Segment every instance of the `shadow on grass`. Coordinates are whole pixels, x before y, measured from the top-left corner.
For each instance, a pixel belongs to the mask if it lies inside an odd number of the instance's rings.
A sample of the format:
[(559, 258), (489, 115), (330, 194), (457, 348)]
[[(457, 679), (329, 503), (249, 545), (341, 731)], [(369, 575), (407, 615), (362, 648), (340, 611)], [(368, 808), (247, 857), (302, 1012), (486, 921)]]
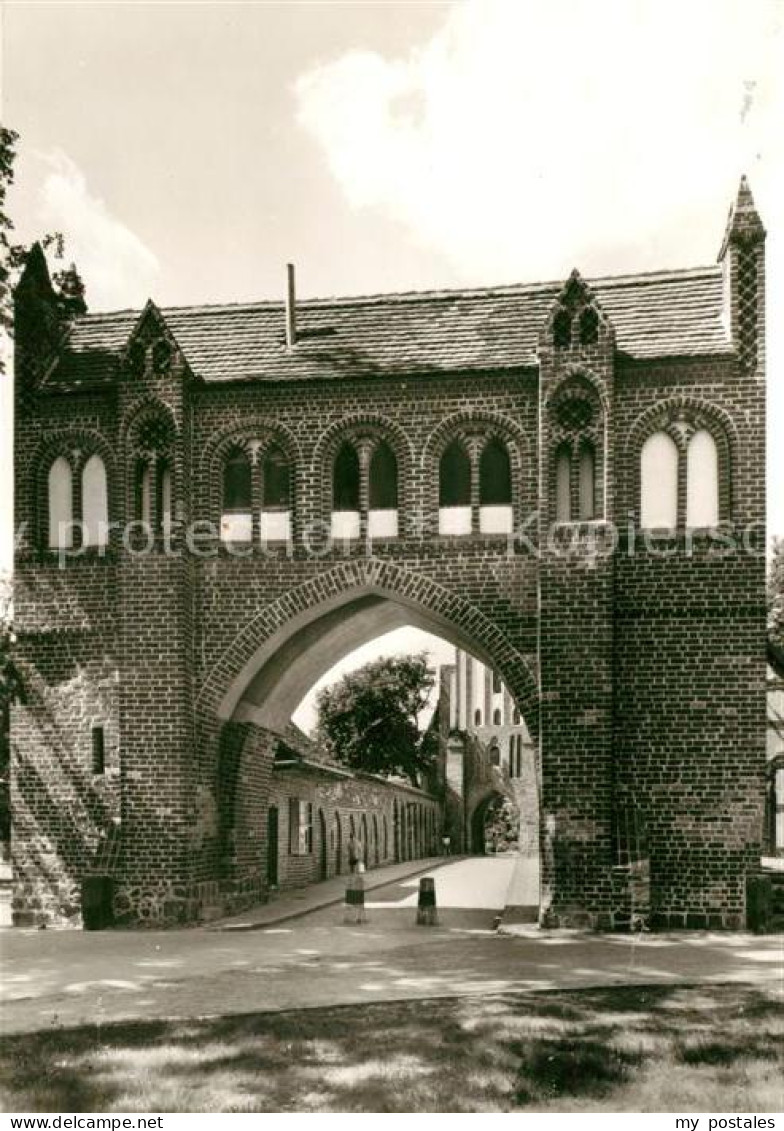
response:
[(534, 1110), (775, 1110), (781, 1091), (775, 1059), (782, 1004), (773, 993), (735, 984), (608, 988), (566, 992), (398, 1002), (175, 1021), (135, 1022), (54, 1030), (0, 1040), (0, 1073), (7, 1111), (273, 1111), (460, 1112)]

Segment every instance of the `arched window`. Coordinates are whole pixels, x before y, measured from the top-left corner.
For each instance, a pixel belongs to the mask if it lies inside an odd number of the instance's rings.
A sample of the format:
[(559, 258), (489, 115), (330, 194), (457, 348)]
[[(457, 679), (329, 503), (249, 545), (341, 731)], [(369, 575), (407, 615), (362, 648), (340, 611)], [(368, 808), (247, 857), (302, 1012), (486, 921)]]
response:
[(590, 521), (596, 517), (595, 493), (595, 460), (593, 447), (587, 443), (583, 443), (580, 448), (579, 463), (579, 516), (581, 521)]
[(719, 520), (719, 489), (718, 454), (715, 440), (707, 430), (699, 430), (692, 436), (687, 449), (687, 500), (686, 521), (687, 527), (698, 528), (716, 527)]
[(471, 470), (469, 457), (463, 446), (458, 441), (454, 441), (445, 449), (440, 462), (439, 498), (441, 507), (460, 507), (470, 505), (471, 489)]
[(398, 473), (396, 456), (389, 445), (382, 441), (376, 445), (370, 460), (369, 471), (369, 504), (370, 508), (368, 529), (370, 537), (396, 537), (398, 532)]
[(501, 724), (501, 713), (500, 709), (496, 708), (493, 712), (493, 725), (500, 726)]
[(513, 712), (513, 725), (517, 726), (521, 724), (521, 715), (518, 709), (515, 708)]
[(262, 542), (275, 541), (288, 541), (291, 536), (291, 468), (289, 459), (279, 445), (273, 444), (265, 451), (262, 462), (262, 509), (260, 531)]
[(673, 439), (664, 432), (657, 432), (650, 436), (643, 445), (640, 458), (640, 521), (643, 528), (651, 529), (660, 528), (674, 529), (677, 525), (678, 461), (678, 449)]
[(511, 473), (509, 455), (505, 444), (497, 438), (493, 438), (485, 445), (480, 458), (479, 477), (480, 499), (480, 533), (510, 533), (513, 528)]
[(462, 444), (454, 440), (442, 454), (439, 470), (439, 532), (445, 534), (471, 534), (471, 466), (469, 456)]
[(229, 456), (224, 465), (223, 476), (223, 511), (236, 513), (249, 512), (251, 508), (252, 488), (251, 489), (252, 473), (250, 460), (245, 452), (240, 449), (235, 449)]
[(398, 485), (397, 462), (395, 455), (390, 446), (384, 442), (380, 442), (375, 448), (372, 454), (370, 465), (369, 497), (371, 509), (397, 509), (398, 503)]
[(251, 462), (245, 450), (238, 447), (231, 451), (223, 466), (223, 500), (221, 522), (221, 540), (229, 542), (249, 542), (252, 537), (252, 471)]
[(265, 509), (278, 509), (285, 510), (289, 509), (291, 488), (290, 481), (290, 465), (287, 456), (278, 445), (272, 445), (266, 450), (262, 463), (262, 504)]
[(337, 454), (333, 468), (333, 496), (332, 535), (336, 538), (358, 538), (360, 533), (360, 468), (358, 455), (354, 447), (348, 443), (344, 443)]
[(99, 455), (93, 454), (84, 465), (82, 476), (82, 516), (84, 527), (84, 544), (90, 546), (105, 546), (108, 540), (108, 502), (107, 479), (104, 462)]
[(512, 501), (510, 462), (506, 447), (500, 440), (493, 438), (485, 446), (480, 457), (480, 504), (485, 505), (508, 504)]
[(495, 766), (500, 765), (500, 751), (497, 740), (493, 739), (490, 744), (489, 749), (489, 759), (490, 765)]
[(53, 549), (61, 549), (70, 548), (73, 544), (73, 481), (71, 465), (65, 457), (61, 456), (53, 461), (48, 474), (48, 546)]
[(556, 454), (555, 478), (556, 508), (556, 522), (571, 522), (571, 454), (568, 446), (562, 446)]
[(476, 708), (474, 714), (474, 725), (478, 726), (482, 725), (482, 713), (480, 708)]
[(556, 314), (553, 323), (553, 337), (554, 343), (557, 348), (568, 348), (571, 344), (571, 314), (566, 309), (560, 309)]
[(580, 341), (582, 345), (587, 345), (594, 344), (598, 341), (599, 321), (598, 315), (596, 311), (593, 307), (587, 307), (583, 311), (580, 317)]
[(167, 462), (160, 464), (159, 489), (159, 512), (161, 529), (166, 537), (170, 534), (172, 527), (173, 505), (173, 477), (172, 466)]
[(352, 445), (347, 443), (342, 445), (335, 460), (333, 472), (333, 509), (337, 511), (358, 511), (360, 507), (360, 469), (358, 456), (356, 451)]
[(153, 469), (149, 460), (143, 459), (138, 461), (136, 468), (135, 485), (136, 509), (136, 517), (148, 530), (152, 530), (153, 520)]

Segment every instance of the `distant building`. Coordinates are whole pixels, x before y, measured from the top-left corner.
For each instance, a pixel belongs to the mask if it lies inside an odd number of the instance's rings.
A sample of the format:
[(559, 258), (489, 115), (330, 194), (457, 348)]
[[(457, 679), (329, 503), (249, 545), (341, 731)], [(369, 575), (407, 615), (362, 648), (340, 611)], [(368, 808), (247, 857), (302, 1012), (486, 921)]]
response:
[(488, 808), (506, 797), (512, 802), (520, 819), (519, 848), (533, 855), (538, 851), (539, 810), (535, 745), (526, 724), (499, 674), (458, 648), (454, 664), (441, 666), (439, 710), (445, 747), (445, 771), (447, 791), (447, 817), (454, 847), (464, 851), (481, 852), (498, 847), (485, 842), (484, 830)]

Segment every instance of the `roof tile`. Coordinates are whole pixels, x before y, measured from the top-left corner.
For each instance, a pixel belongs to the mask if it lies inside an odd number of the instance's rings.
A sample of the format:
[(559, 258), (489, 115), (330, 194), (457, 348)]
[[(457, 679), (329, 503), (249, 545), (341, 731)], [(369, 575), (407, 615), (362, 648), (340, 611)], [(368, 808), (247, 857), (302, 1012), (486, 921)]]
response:
[[(541, 284), (468, 291), (446, 291), (300, 301), (297, 308), (298, 342), (292, 351), (285, 350), (283, 303), (276, 302), (162, 309), (163, 315), (181, 347), (193, 372), (207, 382), (261, 379), (266, 381), (419, 372), (502, 369), (536, 366), (537, 337), (562, 284)], [(720, 267), (593, 280), (590, 285), (615, 330), (618, 349), (634, 358), (728, 353), (730, 346), (722, 319), (722, 284)], [(114, 379), (120, 355), (139, 316), (136, 310), (85, 316), (74, 321), (65, 351), (49, 380), (58, 383), (92, 383)]]

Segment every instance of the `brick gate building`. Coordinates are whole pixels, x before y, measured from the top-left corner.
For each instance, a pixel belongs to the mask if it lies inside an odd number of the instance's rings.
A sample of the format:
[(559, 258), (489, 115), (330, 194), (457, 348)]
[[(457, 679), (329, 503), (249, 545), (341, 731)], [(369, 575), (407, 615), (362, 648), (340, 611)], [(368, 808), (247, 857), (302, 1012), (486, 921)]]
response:
[(541, 764), (541, 921), (610, 927), (626, 920), (629, 884), (644, 879), (654, 926), (738, 926), (744, 919), (746, 874), (759, 863), (765, 751), (764, 537), (764, 230), (744, 181), (731, 214), (717, 266), (584, 282), (576, 272), (564, 284), (297, 302), (87, 314), (74, 275), (55, 293), (40, 249), (33, 249), (16, 292), (16, 627), (25, 694), (12, 716), (15, 921), (79, 922), (79, 885), (91, 871), (111, 874), (118, 921), (175, 925), (265, 898), (266, 829), (274, 748), (302, 694), (340, 655), (404, 622), (439, 633), (499, 672), (538, 747)]

